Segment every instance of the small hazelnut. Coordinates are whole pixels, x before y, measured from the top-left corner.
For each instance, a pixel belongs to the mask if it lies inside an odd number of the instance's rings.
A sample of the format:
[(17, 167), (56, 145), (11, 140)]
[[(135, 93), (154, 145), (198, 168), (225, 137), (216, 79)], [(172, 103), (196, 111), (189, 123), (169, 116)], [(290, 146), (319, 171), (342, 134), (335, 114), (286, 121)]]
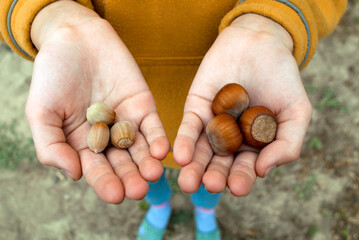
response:
[(98, 122), (94, 124), (91, 127), (87, 136), (87, 142), (89, 149), (96, 153), (100, 153), (101, 152), (107, 147), (109, 140), (110, 134), (108, 126), (104, 123), (102, 122)]
[(223, 113), (227, 113), (232, 115), (236, 119), (241, 115), (243, 111), (247, 109), (249, 105), (249, 99), (247, 91), (240, 85), (235, 83), (230, 83), (221, 88), (215, 96), (212, 103), (212, 110), (216, 116), (217, 115)]
[(134, 128), (130, 122), (126, 121), (121, 121), (114, 124), (111, 129), (111, 144), (117, 148), (121, 149), (130, 147), (134, 142), (135, 137), (135, 133)]
[(251, 146), (256, 147), (263, 147), (273, 141), (276, 135), (277, 127), (276, 117), (272, 111), (267, 108), (263, 106), (255, 106), (247, 109), (241, 116), (239, 120), (239, 125), (244, 137), (246, 143)]
[(213, 151), (218, 155), (229, 155), (234, 153), (239, 150), (243, 140), (243, 137), (236, 121), (232, 115), (225, 113), (217, 115), (208, 123), (206, 128), (206, 132), (208, 139)]
[(106, 104), (102, 102), (95, 102), (97, 103), (93, 103), (87, 110), (86, 117), (88, 121), (92, 124), (93, 124), (97, 122), (103, 122), (108, 125), (111, 125), (114, 121), (116, 115), (114, 111), (111, 107)]

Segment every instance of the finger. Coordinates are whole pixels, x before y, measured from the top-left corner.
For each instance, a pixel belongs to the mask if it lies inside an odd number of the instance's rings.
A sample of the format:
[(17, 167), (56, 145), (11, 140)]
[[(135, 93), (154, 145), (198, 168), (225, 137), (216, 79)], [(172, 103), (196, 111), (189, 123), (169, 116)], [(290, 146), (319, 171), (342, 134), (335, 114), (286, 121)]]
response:
[[(141, 86), (145, 89), (139, 91), (136, 87), (132, 87), (138, 90), (132, 95), (113, 103), (115, 105), (116, 117), (119, 120), (126, 120), (132, 123), (136, 131), (134, 143), (128, 150), (133, 160), (138, 167), (143, 178), (147, 181), (154, 182), (160, 179), (163, 172), (163, 167), (159, 159), (164, 158), (168, 151), (169, 143), (158, 151), (158, 145), (164, 142), (163, 137), (165, 135), (164, 130), (158, 130), (163, 127), (157, 116), (154, 101), (152, 94), (147, 87)], [(146, 137), (148, 137), (150, 142), (154, 147), (154, 152), (157, 158), (152, 157), (149, 144), (141, 131), (145, 131)], [(152, 131), (150, 124), (155, 123), (154, 129)], [(132, 110), (136, 108), (136, 112)], [(162, 150), (166, 148), (166, 152)], [(146, 121), (145, 118), (149, 118)], [(144, 85), (140, 83), (139, 85)]]
[(107, 151), (106, 155), (110, 163), (116, 174), (121, 180), (124, 186), (125, 190), (125, 196), (130, 199), (137, 200), (144, 198), (149, 188), (148, 183), (142, 178), (136, 165), (132, 160), (131, 156), (129, 155), (128, 151), (124, 150), (120, 150), (112, 147)]
[(80, 179), (82, 175), (80, 161), (77, 153), (71, 146), (66, 143), (66, 139), (62, 127), (62, 118), (56, 113), (41, 107), (33, 108), (37, 105), (29, 101), (26, 107), (26, 114), (32, 133), (38, 159), (42, 164), (55, 167), (61, 169), (74, 180)]
[(116, 204), (123, 201), (125, 195), (125, 191), (123, 185), (118, 176), (114, 172), (110, 164), (104, 155), (105, 154), (97, 154), (93, 152), (88, 149), (84, 149), (79, 152), (81, 162), (82, 166), (83, 174), (88, 184), (94, 189), (96, 193), (104, 202)]
[(131, 155), (133, 160), (136, 164), (137, 165), (142, 176), (146, 181), (154, 182), (160, 179), (161, 176), (164, 170), (162, 165), (160, 161), (159, 160), (152, 157), (149, 148), (147, 141), (141, 133), (137, 132), (135, 137), (135, 141), (133, 145), (128, 149)]
[(161, 160), (165, 158), (168, 153), (170, 149), (170, 144), (165, 132), (164, 128), (158, 115), (157, 112), (151, 112), (145, 116), (141, 123), (140, 128), (140, 129), (147, 141), (150, 146), (150, 150), (151, 154), (154, 158), (159, 159)]
[(211, 149), (205, 134), (202, 134), (199, 139), (195, 147), (194, 155), (193, 156), (193, 160), (187, 165), (181, 168), (180, 173), (178, 179), (178, 183), (182, 191), (188, 193), (194, 193), (199, 189), (205, 170), (213, 155), (212, 149)]
[(227, 183), (231, 193), (235, 196), (244, 196), (248, 195), (251, 191), (256, 179), (255, 164), (258, 154), (254, 152), (246, 151), (245, 152), (241, 152), (237, 155), (233, 164), (231, 168)]
[(210, 162), (204, 175), (202, 180), (204, 185), (208, 192), (215, 193), (223, 192), (226, 188), (229, 171), (233, 162), (233, 155), (227, 156), (219, 156), (215, 155)]
[(291, 111), (287, 111), (282, 113), (278, 117), (278, 128), (277, 133), (276, 140), (261, 150), (256, 165), (256, 171), (258, 176), (263, 177), (267, 176), (274, 168), (283, 164), (295, 161), (299, 157), (303, 143), (306, 131), (310, 121), (311, 115), (312, 110), (310, 104), (301, 103), (298, 108)]
[(181, 166), (188, 164), (192, 160), (195, 149), (196, 143), (203, 129), (203, 123), (199, 117), (193, 112), (185, 112), (183, 118), (182, 122), (179, 128), (177, 136), (174, 143), (173, 151), (173, 155), (176, 162)]

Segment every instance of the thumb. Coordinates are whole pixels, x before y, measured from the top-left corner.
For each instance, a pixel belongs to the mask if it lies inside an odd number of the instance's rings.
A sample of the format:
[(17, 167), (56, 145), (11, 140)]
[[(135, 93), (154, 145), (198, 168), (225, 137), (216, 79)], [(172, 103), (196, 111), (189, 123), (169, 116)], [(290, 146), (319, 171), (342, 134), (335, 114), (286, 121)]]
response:
[(275, 167), (294, 161), (299, 157), (303, 143), (306, 131), (310, 121), (312, 109), (310, 103), (307, 104), (303, 103), (298, 108), (292, 107), (293, 111), (290, 110), (284, 111), (278, 116), (278, 127), (276, 140), (261, 150), (256, 163), (256, 172), (258, 176), (263, 177), (267, 176)]
[(34, 108), (35, 105), (28, 101), (26, 108), (26, 115), (31, 129), (38, 158), (42, 164), (58, 168), (62, 170), (74, 180), (79, 180), (82, 175), (80, 161), (77, 152), (67, 143), (62, 127), (62, 119), (58, 114), (43, 107)]

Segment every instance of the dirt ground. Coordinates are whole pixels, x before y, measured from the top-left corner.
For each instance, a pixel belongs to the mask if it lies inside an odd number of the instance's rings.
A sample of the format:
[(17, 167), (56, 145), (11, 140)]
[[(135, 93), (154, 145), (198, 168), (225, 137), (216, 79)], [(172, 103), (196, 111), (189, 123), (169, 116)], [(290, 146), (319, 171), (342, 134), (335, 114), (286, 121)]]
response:
[[(320, 42), (317, 52), (309, 65), (302, 73), (302, 78), (314, 108), (312, 120), (306, 136), (301, 156), (296, 162), (278, 168), (266, 179), (258, 179), (252, 192), (248, 197), (236, 198), (225, 192), (218, 207), (217, 215), (223, 239), (261, 239), (292, 240), (311, 239), (315, 240), (342, 239), (352, 240), (359, 239), (359, 2), (351, 1), (347, 12), (334, 33)], [(47, 240), (98, 239), (104, 240), (121, 239), (135, 239), (137, 229), (145, 212), (146, 206), (143, 201), (126, 201), (120, 205), (109, 205), (102, 202), (84, 180), (74, 182), (55, 169), (45, 167), (36, 162), (23, 161), (15, 170), (6, 167), (0, 168), (0, 240), (31, 239)], [(24, 111), (32, 70), (32, 63), (24, 60), (12, 53), (5, 45), (0, 44), (0, 124), (7, 124), (16, 119), (14, 132), (17, 136), (13, 145), (8, 145), (8, 155), (15, 150), (20, 152), (16, 157), (29, 160), (33, 153), (33, 147), (17, 147), (31, 138)], [(173, 240), (194, 239), (194, 225), (191, 205), (188, 196), (179, 191), (175, 183), (176, 171), (169, 172), (175, 192), (172, 202), (174, 210), (165, 238)], [(0, 138), (7, 139), (1, 131), (4, 125), (0, 125)]]

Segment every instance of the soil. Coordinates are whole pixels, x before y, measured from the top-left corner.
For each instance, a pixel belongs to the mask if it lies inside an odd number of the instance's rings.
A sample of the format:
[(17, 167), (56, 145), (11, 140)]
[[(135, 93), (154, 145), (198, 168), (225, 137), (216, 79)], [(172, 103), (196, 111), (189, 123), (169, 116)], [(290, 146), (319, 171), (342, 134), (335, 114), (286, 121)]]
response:
[[(311, 239), (315, 240), (342, 239), (354, 240), (359, 238), (359, 2), (350, 1), (348, 10), (333, 34), (320, 41), (317, 52), (311, 62), (301, 73), (304, 84), (314, 108), (312, 120), (305, 138), (301, 156), (298, 160), (277, 169), (264, 179), (258, 179), (250, 195), (245, 197), (235, 198), (227, 190), (221, 199), (217, 212), (217, 216), (223, 239), (261, 239), (292, 240)], [(99, 239), (103, 240), (122, 239), (135, 239), (137, 229), (145, 213), (146, 205), (143, 201), (133, 201), (125, 200), (121, 205), (109, 205), (101, 201), (83, 179), (75, 183), (56, 169), (43, 166), (39, 163), (23, 161), (15, 170), (0, 169), (0, 239), (37, 239), (41, 240), (64, 239)], [(0, 44), (0, 103), (1, 109), (0, 122), (7, 122), (17, 119), (16, 129), (24, 139), (31, 138), (24, 111), (30, 82), (33, 63), (24, 60), (12, 52), (5, 44)], [(174, 209), (165, 238), (173, 240), (194, 239), (194, 222), (189, 197), (177, 189), (175, 182), (177, 171), (168, 171), (175, 191), (172, 201)]]

